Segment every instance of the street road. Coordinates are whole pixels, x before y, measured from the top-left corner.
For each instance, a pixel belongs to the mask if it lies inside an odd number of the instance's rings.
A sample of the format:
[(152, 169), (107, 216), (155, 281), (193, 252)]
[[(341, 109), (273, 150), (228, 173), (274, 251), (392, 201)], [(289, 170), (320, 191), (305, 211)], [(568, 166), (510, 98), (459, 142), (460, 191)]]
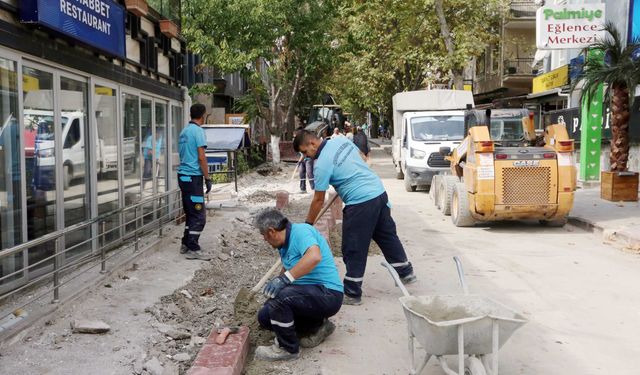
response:
[[(522, 313), (529, 319), (529, 323), (516, 332), (500, 352), (500, 374), (544, 375), (638, 374), (640, 370), (640, 258), (603, 244), (601, 238), (573, 227), (557, 228), (540, 227), (537, 223), (504, 223), (466, 228), (457, 228), (434, 207), (426, 192), (405, 193), (402, 181), (395, 179), (391, 158), (380, 149), (374, 149), (373, 168), (382, 178), (392, 201), (392, 214), (420, 282), (409, 286), (409, 292), (418, 295), (462, 293), (452, 256), (459, 255), (465, 269), (470, 292), (486, 295)], [(363, 306), (344, 306), (334, 320), (337, 324), (336, 332), (321, 346), (303, 352), (302, 359), (290, 365), (295, 374), (408, 374), (409, 362), (405, 319), (397, 299), (401, 294), (386, 271), (379, 265), (381, 257), (371, 257), (369, 261), (364, 283)], [(433, 358), (423, 374), (444, 374)], [(456, 369), (456, 361), (451, 357), (450, 366)]]

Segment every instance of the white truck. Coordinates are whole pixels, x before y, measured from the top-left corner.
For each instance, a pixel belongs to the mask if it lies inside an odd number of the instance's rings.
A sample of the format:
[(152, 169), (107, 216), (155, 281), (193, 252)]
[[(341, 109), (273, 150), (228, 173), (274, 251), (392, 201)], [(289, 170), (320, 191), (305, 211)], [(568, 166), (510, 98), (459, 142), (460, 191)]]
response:
[[(55, 165), (54, 146), (53, 120), (52, 111), (32, 110), (25, 110), (25, 123), (37, 130), (33, 145), (25, 144), (25, 148), (32, 148), (34, 160), (34, 183), (38, 189), (50, 190), (55, 188), (54, 169)], [(85, 115), (81, 112), (62, 112), (61, 116), (63, 148), (62, 162), (63, 166), (63, 185), (66, 190), (73, 179), (85, 176), (87, 136), (85, 132)], [(118, 167), (118, 153), (116, 144), (106, 144), (104, 139), (96, 137), (96, 145), (97, 173), (116, 172)], [(134, 169), (136, 165), (135, 138), (125, 138), (123, 146), (125, 170)]]
[(398, 179), (403, 179), (406, 191), (415, 191), (418, 186), (430, 186), (434, 175), (447, 173), (449, 169), (449, 163), (440, 152), (440, 147), (455, 148), (464, 138), (464, 114), (466, 109), (474, 105), (472, 92), (459, 90), (424, 90), (418, 91), (400, 92), (393, 96), (393, 119), (394, 131), (392, 149), (392, 156)]

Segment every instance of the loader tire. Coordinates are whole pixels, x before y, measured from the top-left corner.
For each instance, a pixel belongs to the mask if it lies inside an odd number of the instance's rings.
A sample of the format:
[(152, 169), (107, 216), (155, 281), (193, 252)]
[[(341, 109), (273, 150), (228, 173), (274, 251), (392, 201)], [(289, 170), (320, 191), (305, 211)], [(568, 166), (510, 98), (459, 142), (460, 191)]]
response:
[(404, 178), (404, 182), (405, 190), (408, 192), (415, 192), (417, 188), (417, 185), (412, 185), (411, 180), (409, 176), (405, 175)]
[(439, 209), (438, 204), (439, 204), (438, 197), (438, 191), (442, 175), (434, 175), (432, 178), (431, 187), (429, 192), (430, 196), (433, 201), (435, 206)]
[(539, 221), (541, 225), (549, 227), (562, 227), (567, 224), (568, 220), (568, 216), (563, 218), (552, 220), (541, 220)]
[(469, 207), (468, 193), (466, 190), (464, 183), (456, 183), (451, 202), (451, 216), (453, 224), (458, 227), (471, 227), (475, 225), (475, 220), (471, 214)]
[(460, 182), (458, 177), (450, 175), (443, 175), (440, 186), (440, 190), (438, 193), (440, 202), (439, 206), (444, 215), (448, 216), (451, 215), (451, 202), (455, 185)]

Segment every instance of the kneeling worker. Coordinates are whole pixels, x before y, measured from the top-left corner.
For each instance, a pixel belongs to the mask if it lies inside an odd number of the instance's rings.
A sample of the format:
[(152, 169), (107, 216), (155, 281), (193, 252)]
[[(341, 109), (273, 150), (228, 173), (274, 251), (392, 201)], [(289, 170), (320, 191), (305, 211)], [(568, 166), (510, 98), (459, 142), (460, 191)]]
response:
[(258, 313), (258, 321), (262, 327), (274, 331), (276, 336), (275, 343), (271, 346), (259, 346), (255, 353), (256, 359), (273, 361), (299, 358), (299, 347), (315, 347), (334, 331), (335, 325), (327, 319), (336, 314), (342, 305), (343, 287), (331, 252), (327, 242), (315, 228), (307, 224), (293, 224), (277, 209), (268, 209), (259, 213), (255, 219), (254, 224), (264, 238), (273, 248), (278, 249), (285, 272), (269, 281), (262, 291), (269, 298)]

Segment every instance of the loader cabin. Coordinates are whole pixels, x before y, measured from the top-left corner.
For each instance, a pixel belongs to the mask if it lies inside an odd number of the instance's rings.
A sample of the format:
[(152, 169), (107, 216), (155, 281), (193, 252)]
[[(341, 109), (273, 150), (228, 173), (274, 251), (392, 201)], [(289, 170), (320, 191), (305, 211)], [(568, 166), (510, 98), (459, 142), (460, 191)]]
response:
[[(468, 134), (469, 128), (476, 126), (488, 126), (491, 139), (496, 146), (509, 147), (527, 146), (531, 140), (526, 136), (523, 121), (531, 117), (527, 109), (506, 109), (484, 110), (476, 110), (470, 109), (465, 112), (465, 134)], [(487, 124), (488, 116), (491, 123)]]

